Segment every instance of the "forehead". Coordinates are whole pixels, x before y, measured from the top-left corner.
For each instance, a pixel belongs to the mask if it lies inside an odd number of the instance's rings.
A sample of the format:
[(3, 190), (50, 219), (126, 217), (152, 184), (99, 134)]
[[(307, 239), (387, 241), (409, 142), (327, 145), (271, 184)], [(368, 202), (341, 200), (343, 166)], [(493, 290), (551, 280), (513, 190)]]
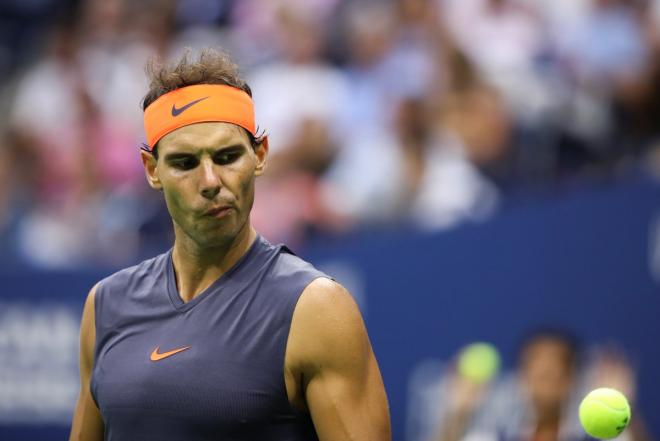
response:
[(158, 144), (158, 148), (161, 154), (167, 151), (180, 151), (193, 152), (198, 150), (211, 149), (215, 149), (233, 145), (243, 144), (249, 145), (249, 138), (247, 132), (234, 124), (222, 122), (203, 122), (185, 126), (173, 131), (162, 138)]
[(543, 338), (531, 343), (523, 352), (523, 363), (527, 365), (531, 363), (538, 362), (544, 363), (550, 361), (556, 362), (564, 364), (568, 364), (571, 357), (571, 349), (566, 343), (556, 340)]

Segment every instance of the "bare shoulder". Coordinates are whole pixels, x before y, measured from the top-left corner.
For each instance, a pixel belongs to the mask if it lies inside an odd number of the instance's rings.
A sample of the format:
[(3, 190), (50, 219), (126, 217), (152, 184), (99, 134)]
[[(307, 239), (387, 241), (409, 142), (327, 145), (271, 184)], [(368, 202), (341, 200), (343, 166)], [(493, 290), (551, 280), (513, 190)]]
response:
[(348, 359), (358, 354), (365, 353), (365, 349), (370, 347), (366, 331), (359, 308), (350, 293), (340, 284), (328, 278), (317, 278), (303, 291), (294, 312), (289, 343), (295, 360), (309, 369), (313, 365), (326, 365), (330, 362), (347, 363)]
[(325, 277), (320, 277), (311, 282), (302, 293), (296, 308), (296, 314), (300, 315), (325, 316), (332, 316), (337, 314), (344, 318), (351, 319), (360, 318), (360, 314), (359, 309), (351, 294), (340, 284), (335, 281)]
[(317, 278), (302, 292), (294, 313), (294, 320), (303, 323), (309, 327), (306, 331), (315, 333), (317, 337), (323, 335), (330, 337), (343, 331), (350, 332), (352, 327), (363, 328), (362, 318), (358, 306), (350, 293), (340, 284), (328, 278)]

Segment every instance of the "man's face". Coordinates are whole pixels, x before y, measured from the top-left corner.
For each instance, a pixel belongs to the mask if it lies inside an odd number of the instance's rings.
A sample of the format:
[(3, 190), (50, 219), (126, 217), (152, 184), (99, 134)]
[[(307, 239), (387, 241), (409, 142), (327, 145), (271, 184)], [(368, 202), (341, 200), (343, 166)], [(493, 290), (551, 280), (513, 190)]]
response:
[[(568, 398), (572, 381), (572, 365), (570, 359), (570, 350), (561, 342), (550, 339), (542, 339), (533, 343), (525, 349), (522, 359), (522, 376), (528, 391), (537, 408), (537, 412), (553, 412)], [(539, 415), (540, 419), (544, 415)]]
[(161, 139), (158, 144), (158, 159), (143, 151), (142, 158), (150, 185), (154, 188), (162, 190), (178, 237), (182, 234), (197, 244), (200, 248), (224, 246), (231, 242), (241, 230), (249, 225), (249, 216), (254, 200), (254, 179), (263, 172), (267, 150), (266, 144), (253, 150), (246, 132), (234, 124), (219, 122), (209, 122), (189, 125), (173, 131)]

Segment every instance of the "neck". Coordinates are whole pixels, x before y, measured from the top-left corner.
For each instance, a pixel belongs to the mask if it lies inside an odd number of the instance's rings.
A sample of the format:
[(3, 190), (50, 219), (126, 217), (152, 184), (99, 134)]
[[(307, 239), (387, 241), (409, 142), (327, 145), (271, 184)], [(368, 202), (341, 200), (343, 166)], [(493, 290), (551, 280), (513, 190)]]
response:
[(188, 302), (204, 291), (215, 281), (235, 265), (238, 260), (247, 252), (258, 235), (248, 221), (245, 226), (233, 239), (224, 244), (213, 247), (201, 247), (175, 227), (175, 241), (172, 254), (172, 258), (178, 292), (184, 302)]
[(545, 410), (537, 409), (537, 419), (533, 437), (533, 441), (556, 441), (558, 438), (561, 419), (561, 410), (559, 406), (546, 407)]
[(559, 437), (559, 421), (547, 421), (538, 424), (535, 429), (532, 439), (534, 441), (557, 441)]

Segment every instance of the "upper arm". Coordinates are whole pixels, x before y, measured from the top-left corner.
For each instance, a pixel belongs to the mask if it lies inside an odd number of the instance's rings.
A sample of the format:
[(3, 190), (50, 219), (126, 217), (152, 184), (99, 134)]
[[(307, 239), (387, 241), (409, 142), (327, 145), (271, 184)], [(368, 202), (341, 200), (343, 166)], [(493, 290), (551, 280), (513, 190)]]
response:
[(95, 331), (95, 323), (94, 300), (98, 283), (90, 291), (85, 302), (81, 323), (80, 332), (80, 392), (74, 413), (69, 441), (83, 440), (88, 441), (103, 441), (104, 429), (102, 418), (90, 392), (90, 382), (94, 359)]
[(386, 441), (391, 439), (388, 404), (380, 373), (359, 309), (350, 295), (342, 286), (328, 279), (320, 278), (311, 283), (302, 294), (294, 313), (287, 352), (295, 371), (302, 379), (305, 402), (321, 441), (348, 440), (371, 441)]

